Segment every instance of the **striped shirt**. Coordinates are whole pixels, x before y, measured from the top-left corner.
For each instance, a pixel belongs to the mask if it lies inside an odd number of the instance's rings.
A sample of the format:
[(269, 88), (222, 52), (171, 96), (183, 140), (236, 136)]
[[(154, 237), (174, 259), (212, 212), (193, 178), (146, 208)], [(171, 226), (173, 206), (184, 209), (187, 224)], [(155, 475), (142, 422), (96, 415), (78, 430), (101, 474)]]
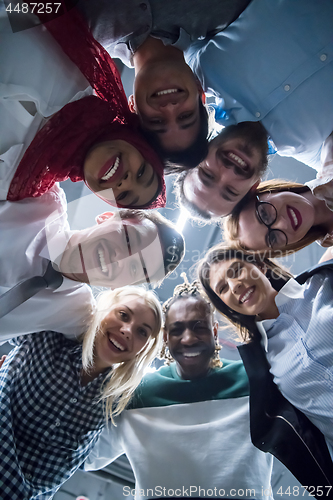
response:
[(304, 285), (300, 285), (294, 280), (290, 280), (281, 290), (275, 299), (280, 315), (276, 320), (266, 320), (258, 323), (258, 327), (264, 339), (268, 359), (275, 382), (285, 397), (296, 407), (304, 413), (320, 430), (324, 434), (333, 459), (333, 305), (333, 273), (328, 270), (322, 270), (310, 278)]
[(0, 402), (1, 420), (0, 465), (0, 488), (2, 500), (44, 500), (52, 498), (63, 482), (71, 476), (85, 459), (94, 445), (105, 423), (103, 404), (99, 400), (101, 386), (107, 374), (103, 373), (82, 388), (80, 381), (80, 372), (82, 368), (82, 346), (56, 332), (42, 332), (15, 338), (16, 347), (10, 352), (0, 372)]

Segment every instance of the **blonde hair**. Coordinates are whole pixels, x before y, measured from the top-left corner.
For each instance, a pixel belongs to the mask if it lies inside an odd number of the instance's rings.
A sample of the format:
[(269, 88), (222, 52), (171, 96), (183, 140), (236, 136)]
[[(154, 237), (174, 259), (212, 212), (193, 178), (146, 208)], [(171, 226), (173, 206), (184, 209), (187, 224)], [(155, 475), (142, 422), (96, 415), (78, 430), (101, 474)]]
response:
[(111, 372), (102, 389), (101, 400), (105, 400), (105, 408), (106, 418), (111, 418), (112, 423), (114, 423), (113, 418), (121, 413), (128, 403), (135, 390), (140, 383), (146, 369), (157, 355), (160, 349), (162, 338), (161, 328), (162, 326), (162, 308), (155, 293), (136, 286), (127, 286), (117, 289), (103, 292), (98, 296), (94, 316), (91, 324), (88, 330), (83, 337), (83, 345), (82, 360), (83, 368), (87, 373), (93, 367), (94, 357), (94, 347), (96, 335), (99, 333), (101, 323), (105, 317), (122, 298), (129, 296), (134, 296), (143, 299), (148, 307), (153, 311), (156, 320), (155, 327), (150, 337), (142, 350), (132, 359), (113, 365)]
[[(261, 182), (255, 192), (250, 193), (238, 204), (230, 215), (223, 220), (223, 238), (226, 244), (230, 245), (237, 249), (245, 250), (247, 249), (241, 242), (239, 236), (239, 220), (240, 214), (249, 204), (255, 200), (257, 196), (270, 193), (275, 193), (287, 191), (299, 194), (309, 191), (308, 187), (299, 183), (278, 179), (274, 179)], [(284, 248), (275, 250), (270, 248), (268, 251), (270, 257), (282, 257), (302, 249), (317, 240), (323, 237), (327, 234), (327, 230), (322, 226), (313, 226), (302, 239), (297, 242), (288, 245)], [(266, 250), (257, 251), (262, 254), (266, 254)]]

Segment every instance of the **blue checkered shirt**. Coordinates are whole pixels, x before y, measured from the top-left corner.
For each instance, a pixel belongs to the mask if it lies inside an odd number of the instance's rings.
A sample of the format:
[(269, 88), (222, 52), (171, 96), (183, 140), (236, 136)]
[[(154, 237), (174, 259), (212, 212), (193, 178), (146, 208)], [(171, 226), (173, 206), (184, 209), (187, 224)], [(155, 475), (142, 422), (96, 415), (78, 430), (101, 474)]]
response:
[(82, 347), (75, 342), (56, 332), (43, 332), (15, 338), (16, 347), (10, 352), (0, 372), (0, 400), (1, 422), (0, 463), (0, 500), (44, 500), (52, 498), (63, 482), (73, 474), (89, 454), (105, 424), (105, 417), (103, 411), (103, 403), (98, 401), (102, 385), (108, 373), (103, 373), (84, 387), (80, 383), (80, 371), (82, 367)]

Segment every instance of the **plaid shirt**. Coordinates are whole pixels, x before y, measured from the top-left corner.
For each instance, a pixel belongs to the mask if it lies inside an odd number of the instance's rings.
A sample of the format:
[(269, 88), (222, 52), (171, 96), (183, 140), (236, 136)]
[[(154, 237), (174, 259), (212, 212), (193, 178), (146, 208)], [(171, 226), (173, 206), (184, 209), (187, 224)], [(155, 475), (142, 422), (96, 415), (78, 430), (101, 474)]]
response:
[(97, 402), (101, 387), (108, 373), (103, 373), (84, 387), (80, 383), (80, 371), (82, 367), (82, 347), (76, 343), (55, 332), (43, 332), (20, 337), (15, 340), (17, 347), (10, 352), (0, 372), (0, 410), (1, 414), (0, 471), (0, 495), (2, 500), (44, 500), (52, 498), (63, 482), (72, 475), (89, 454), (105, 424), (102, 402)]

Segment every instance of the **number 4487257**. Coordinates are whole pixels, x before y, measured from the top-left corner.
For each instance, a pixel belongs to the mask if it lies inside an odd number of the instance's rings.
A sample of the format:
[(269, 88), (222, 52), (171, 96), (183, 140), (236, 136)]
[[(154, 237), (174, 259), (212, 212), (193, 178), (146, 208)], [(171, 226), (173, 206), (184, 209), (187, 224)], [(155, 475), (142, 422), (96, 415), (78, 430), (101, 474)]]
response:
[(332, 486), (302, 486), (303, 490), (298, 486), (288, 487), (284, 490), (282, 486), (276, 491), (277, 495), (298, 496), (305, 496), (307, 491), (308, 496), (324, 497), (328, 497), (331, 491)]
[(15, 4), (9, 3), (5, 10), (10, 13), (16, 12), (19, 13), (29, 13), (42, 14), (46, 13), (49, 14), (53, 13), (56, 14), (61, 6), (61, 3), (24, 3), (20, 4), (20, 3)]

